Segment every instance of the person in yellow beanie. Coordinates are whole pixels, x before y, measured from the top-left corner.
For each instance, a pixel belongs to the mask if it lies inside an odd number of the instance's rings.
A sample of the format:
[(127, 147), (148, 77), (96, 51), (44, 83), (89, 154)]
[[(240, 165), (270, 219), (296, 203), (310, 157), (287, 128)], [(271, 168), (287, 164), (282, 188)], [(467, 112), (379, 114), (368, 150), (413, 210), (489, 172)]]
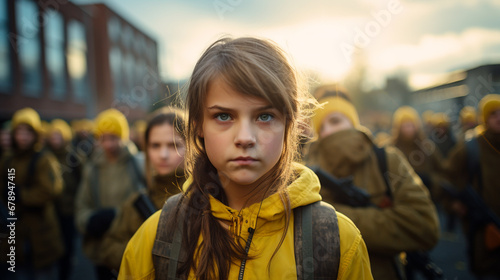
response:
[(440, 196), (439, 187), (441, 183), (440, 171), (442, 170), (442, 156), (439, 150), (431, 139), (427, 138), (425, 133), (419, 116), (416, 110), (409, 106), (402, 106), (396, 110), (393, 115), (392, 138), (392, 144), (403, 152), (408, 161), (425, 185), (430, 191), (434, 199)]
[(126, 117), (119, 111), (113, 108), (101, 112), (95, 119), (94, 135), (97, 139), (97, 146), (90, 159), (84, 168), (82, 180), (77, 194), (75, 216), (77, 229), (83, 234), (84, 238), (83, 248), (84, 252), (95, 265), (99, 279), (110, 279), (115, 276), (102, 262), (100, 253), (107, 245), (103, 241), (103, 237), (108, 230), (121, 206), (132, 193), (138, 190), (139, 186), (144, 183), (143, 166), (135, 157), (137, 150), (129, 139), (129, 126)]
[(432, 117), (432, 123), (434, 128), (429, 135), (430, 139), (433, 141), (443, 157), (446, 157), (451, 149), (455, 146), (456, 142), (455, 138), (451, 130), (449, 117), (446, 113), (441, 112), (435, 113)]
[[(478, 118), (480, 123), (485, 129), (470, 140), (458, 144), (451, 152), (446, 164), (449, 180), (456, 186), (458, 191), (468, 190), (469, 194), (465, 197), (471, 198), (470, 191), (474, 192), (482, 201), (482, 207), (489, 210), (491, 215), (499, 219), (500, 215), (500, 181), (498, 177), (500, 162), (500, 94), (489, 94), (482, 98), (478, 106), (479, 113)], [(467, 199), (455, 202), (455, 210), (463, 218), (464, 228), (468, 243), (469, 266), (473, 273), (480, 279), (500, 279), (500, 227), (491, 223), (484, 213), (475, 212), (480, 206), (471, 204)]]
[(74, 207), (76, 194), (81, 176), (81, 164), (78, 164), (78, 159), (72, 148), (71, 142), (73, 135), (70, 127), (67, 122), (61, 119), (55, 119), (50, 122), (47, 133), (47, 142), (46, 146), (56, 157), (62, 169), (63, 181), (64, 186), (62, 194), (56, 200), (55, 204), (62, 230), (63, 238), (66, 250), (65, 254), (60, 263), (60, 272), (59, 276), (61, 280), (65, 279), (69, 279), (72, 271), (74, 247), (76, 233), (76, 229), (74, 223)]
[(152, 213), (148, 213), (138, 205), (147, 199), (151, 202), (155, 209), (161, 209), (169, 197), (180, 192), (181, 187), (185, 180), (184, 170), (185, 140), (185, 121), (183, 111), (170, 107), (164, 107), (152, 113), (144, 129), (145, 146), (147, 187), (131, 195), (123, 205), (121, 212), (106, 235), (104, 242), (108, 245), (100, 252), (104, 262), (109, 268), (119, 271), (121, 261), (128, 242), (142, 224)]
[(13, 211), (9, 213), (9, 218), (17, 218), (15, 225), (15, 243), (8, 244), (4, 238), (0, 243), (0, 258), (3, 264), (0, 279), (10, 279), (12, 274), (5, 266), (11, 259), (7, 254), (15, 253), (15, 273), (19, 275), (32, 275), (28, 278), (39, 279), (57, 279), (57, 262), (64, 252), (64, 246), (53, 200), (61, 193), (63, 187), (60, 167), (54, 156), (39, 145), (41, 137), (41, 122), (38, 114), (33, 108), (25, 108), (15, 112), (11, 121), (12, 129), (11, 135), (13, 140), (13, 153), (2, 158), (0, 165), (1, 170), (10, 174), (1, 186), (0, 196), (4, 205)]
[[(340, 198), (335, 190), (339, 186), (321, 181), (322, 186), (320, 193), (324, 201), (332, 204), (338, 211), (343, 213), (353, 221), (362, 234), (369, 252), (372, 271), (374, 279), (404, 279), (405, 272), (398, 256), (400, 252), (408, 251), (429, 250), (437, 244), (439, 230), (437, 214), (428, 192), (399, 150), (391, 146), (380, 148), (375, 145), (369, 131), (360, 125), (358, 114), (356, 109), (345, 94), (337, 90), (333, 90), (324, 94), (318, 101), (323, 106), (317, 109), (311, 121), (318, 140), (311, 144), (307, 158), (308, 166), (316, 167), (321, 180), (322, 171), (344, 183), (346, 188), (360, 188), (369, 194), (369, 205), (354, 205)], [(393, 174), (400, 179), (388, 180), (383, 174)], [(392, 236), (399, 236), (395, 240)]]

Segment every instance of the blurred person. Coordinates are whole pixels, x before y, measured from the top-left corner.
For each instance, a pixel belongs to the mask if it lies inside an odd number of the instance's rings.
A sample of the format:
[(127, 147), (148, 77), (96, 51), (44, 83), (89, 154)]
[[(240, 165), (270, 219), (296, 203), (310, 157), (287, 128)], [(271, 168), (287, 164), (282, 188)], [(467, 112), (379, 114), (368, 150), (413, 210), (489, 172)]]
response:
[(375, 145), (369, 131), (360, 125), (357, 111), (344, 93), (335, 91), (325, 95), (317, 101), (324, 106), (316, 110), (316, 115), (312, 118), (314, 131), (318, 137), (317, 142), (312, 143), (307, 162), (309, 166), (315, 166), (328, 173), (337, 183), (342, 182), (347, 193), (357, 187), (363, 190), (370, 196), (364, 205), (356, 205), (349, 203), (349, 199), (341, 200), (338, 194), (339, 185), (323, 183), (320, 193), (324, 200), (351, 219), (359, 229), (366, 243), (370, 256), (370, 261), (374, 279), (406, 279), (399, 253), (407, 251), (429, 250), (438, 242), (439, 226), (436, 211), (428, 192), (403, 155), (399, 150), (391, 146), (380, 148)]
[(460, 142), (466, 141), (466, 134), (477, 126), (477, 114), (475, 108), (470, 106), (466, 106), (460, 111), (459, 118), (460, 126), (460, 130), (457, 138), (458, 138), (459, 143)]
[(442, 170), (442, 156), (433, 141), (426, 137), (418, 114), (416, 110), (409, 106), (402, 106), (396, 110), (393, 115), (392, 144), (400, 150), (401, 150), (414, 170), (419, 176), (426, 187), (430, 190), (432, 198), (435, 200), (441, 196), (440, 188), (439, 187), (442, 181), (440, 174)]
[(498, 177), (500, 162), (500, 94), (489, 94), (482, 98), (479, 104), (479, 112), (478, 116), (480, 124), (485, 129), (468, 141), (459, 143), (450, 153), (446, 166), (450, 180), (460, 193), (458, 197), (462, 199), (454, 204), (455, 210), (463, 217), (464, 229), (467, 239), (469, 263), (471, 271), (480, 279), (500, 279), (500, 225), (491, 222), (495, 220), (500, 221), (500, 181)]
[(449, 118), (446, 113), (435, 113), (432, 117), (432, 123), (434, 128), (429, 136), (431, 140), (435, 143), (437, 148), (439, 149), (440, 153), (443, 157), (447, 157), (450, 150), (455, 146), (456, 142), (455, 138), (451, 130)]
[[(178, 109), (166, 107), (154, 112), (145, 129), (145, 143), (147, 188), (142, 188), (137, 192), (131, 195), (123, 205), (118, 217), (114, 221), (103, 242), (107, 245), (101, 251), (102, 262), (110, 268), (118, 273), (120, 265), (127, 243), (144, 221), (157, 210), (162, 208), (167, 198), (180, 192), (181, 187), (185, 180), (183, 167), (185, 150), (185, 142), (184, 138), (185, 128), (183, 112)], [(145, 211), (146, 205), (152, 203), (150, 211)]]
[(98, 149), (94, 151), (91, 158), (85, 165), (81, 182), (77, 194), (75, 216), (77, 229), (83, 234), (83, 251), (95, 265), (97, 275), (99, 279), (109, 279), (115, 277), (110, 269), (103, 265), (100, 261), (101, 251), (107, 246), (103, 242), (103, 236), (108, 230), (114, 219), (119, 208), (131, 194), (139, 189), (140, 182), (144, 180), (140, 165), (133, 156), (137, 153), (136, 147), (129, 141), (129, 128), (127, 120), (121, 112), (115, 109), (109, 109), (100, 113), (95, 119), (95, 133), (98, 143)]
[[(4, 175), (1, 194), (3, 203), (2, 207), (12, 206), (13, 202), (15, 208), (8, 217), (16, 216), (15, 229), (15, 243), (8, 244), (6, 239), (1, 240), (0, 245), (1, 251), (2, 269), (0, 275), (2, 279), (58, 279), (57, 263), (64, 253), (64, 245), (54, 204), (57, 195), (61, 193), (63, 186), (60, 167), (55, 157), (49, 152), (41, 147), (41, 122), (38, 113), (31, 108), (25, 108), (15, 112), (12, 119), (12, 134), (13, 152), (2, 159), (1, 164), (1, 169)], [(15, 274), (6, 269), (10, 259), (7, 254), (12, 254), (12, 246), (14, 247), (15, 261)], [(8, 170), (12, 170), (11, 174), (7, 174)], [(7, 184), (12, 181), (15, 185)]]
[(75, 163), (77, 160), (72, 150), (71, 142), (73, 134), (70, 127), (67, 122), (61, 119), (53, 119), (50, 124), (47, 135), (47, 147), (56, 157), (61, 167), (64, 187), (62, 193), (55, 201), (56, 208), (61, 226), (65, 247), (65, 253), (60, 263), (60, 279), (69, 279), (74, 265), (73, 257), (74, 253), (74, 246), (76, 234), (74, 215), (75, 198), (79, 183), (81, 165)]

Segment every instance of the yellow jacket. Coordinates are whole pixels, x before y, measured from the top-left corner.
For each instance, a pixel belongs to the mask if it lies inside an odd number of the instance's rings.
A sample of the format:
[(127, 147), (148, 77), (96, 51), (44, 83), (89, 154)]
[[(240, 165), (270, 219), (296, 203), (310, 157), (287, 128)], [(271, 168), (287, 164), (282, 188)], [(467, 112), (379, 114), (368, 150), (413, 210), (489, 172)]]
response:
[[(285, 224), (285, 211), (278, 193), (275, 193), (264, 200), (258, 217), (260, 203), (254, 204), (240, 211), (243, 221), (252, 227), (257, 219), (257, 226), (250, 248), (249, 255), (257, 257), (247, 262), (243, 279), (297, 279), (296, 272), (294, 252), (293, 224), (294, 220), (292, 215), (284, 242), (273, 258), (272, 256), (282, 236), (282, 230)], [(118, 279), (155, 279), (155, 272), (152, 259), (152, 250), (156, 235), (157, 227), (160, 215), (160, 210), (147, 220), (136, 233), (127, 245), (122, 262)], [(340, 238), (341, 257), (339, 267), (338, 279), (372, 279), (367, 249), (359, 231), (353, 223), (341, 213), (337, 212)], [(292, 209), (301, 206), (307, 205), (322, 199), (319, 193), (320, 187), (319, 180), (311, 170), (299, 164), (295, 166), (300, 176), (286, 188), (291, 201)], [(233, 214), (238, 212), (230, 208), (214, 198), (211, 198), (212, 215), (222, 220), (231, 220)], [(239, 263), (231, 266), (229, 279), (237, 279), (239, 268)], [(248, 231), (242, 230), (241, 235), (244, 240), (248, 237)], [(188, 279), (194, 279), (192, 271)], [(270, 271), (266, 270), (270, 263)]]

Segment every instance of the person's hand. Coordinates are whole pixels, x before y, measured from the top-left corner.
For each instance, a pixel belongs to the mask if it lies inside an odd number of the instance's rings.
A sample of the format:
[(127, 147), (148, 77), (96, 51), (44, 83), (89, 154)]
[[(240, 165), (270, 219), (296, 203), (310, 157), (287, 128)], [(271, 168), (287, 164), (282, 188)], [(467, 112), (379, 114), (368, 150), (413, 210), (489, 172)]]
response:
[(94, 237), (101, 237), (109, 228), (116, 214), (115, 208), (105, 208), (95, 212), (90, 218), (86, 230), (88, 235)]

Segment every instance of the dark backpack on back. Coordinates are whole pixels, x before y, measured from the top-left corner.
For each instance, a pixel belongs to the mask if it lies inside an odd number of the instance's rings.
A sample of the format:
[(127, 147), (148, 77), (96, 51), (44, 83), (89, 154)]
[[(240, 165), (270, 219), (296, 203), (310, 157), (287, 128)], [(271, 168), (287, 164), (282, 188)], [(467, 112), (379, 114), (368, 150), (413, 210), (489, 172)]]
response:
[[(337, 216), (335, 210), (320, 201), (294, 209), (294, 246), (297, 274), (297, 279), (337, 279), (340, 259), (340, 241)], [(187, 257), (182, 243), (183, 225), (185, 211), (179, 210), (178, 204), (182, 199), (182, 194), (178, 194), (169, 198), (164, 205), (160, 217), (156, 236), (152, 253), (156, 279), (166, 279), (171, 280), (184, 279), (177, 275), (177, 270), (180, 265), (185, 262)], [(172, 218), (177, 218), (177, 228), (166, 228)]]

